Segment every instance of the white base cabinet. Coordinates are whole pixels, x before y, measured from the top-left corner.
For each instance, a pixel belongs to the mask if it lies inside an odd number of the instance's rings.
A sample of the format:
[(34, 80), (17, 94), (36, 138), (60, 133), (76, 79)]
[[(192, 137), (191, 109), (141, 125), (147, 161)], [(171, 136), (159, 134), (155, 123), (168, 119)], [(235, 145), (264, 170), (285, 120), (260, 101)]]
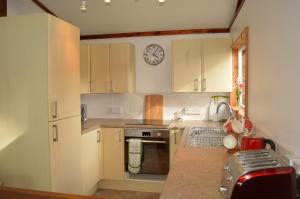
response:
[(174, 158), (176, 154), (177, 149), (181, 141), (182, 136), (183, 134), (183, 130), (171, 130), (170, 133), (170, 161), (169, 159), (170, 163), (170, 169), (173, 163), (174, 159)]
[(95, 187), (97, 188), (97, 185), (99, 181), (103, 179), (103, 144), (102, 133), (100, 129), (96, 129), (94, 130), (86, 133), (81, 136), (81, 152), (82, 160), (81, 158), (82, 174), (82, 190), (83, 194), (89, 195), (93, 194)]
[(123, 180), (125, 179), (124, 158), (124, 129), (120, 128), (103, 128), (102, 130), (104, 143), (103, 144), (103, 161), (104, 165), (103, 170), (103, 174), (104, 179), (109, 180)]

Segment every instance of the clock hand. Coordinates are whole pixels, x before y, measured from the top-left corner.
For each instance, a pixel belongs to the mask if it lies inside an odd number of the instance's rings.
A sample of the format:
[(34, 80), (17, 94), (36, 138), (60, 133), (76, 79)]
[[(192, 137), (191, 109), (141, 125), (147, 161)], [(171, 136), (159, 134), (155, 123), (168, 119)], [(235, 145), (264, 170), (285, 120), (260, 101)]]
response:
[(158, 49), (158, 46), (152, 55), (156, 57), (156, 58), (160, 58), (156, 55), (156, 53)]

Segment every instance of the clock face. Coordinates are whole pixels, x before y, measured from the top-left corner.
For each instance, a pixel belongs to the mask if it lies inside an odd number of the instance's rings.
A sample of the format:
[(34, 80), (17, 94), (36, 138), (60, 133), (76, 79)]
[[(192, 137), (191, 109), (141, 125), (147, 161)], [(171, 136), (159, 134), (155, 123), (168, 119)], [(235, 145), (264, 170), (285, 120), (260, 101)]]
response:
[(144, 58), (147, 63), (151, 65), (157, 65), (161, 63), (163, 61), (164, 57), (164, 51), (162, 47), (156, 44), (152, 44), (148, 46), (147, 46), (144, 51)]

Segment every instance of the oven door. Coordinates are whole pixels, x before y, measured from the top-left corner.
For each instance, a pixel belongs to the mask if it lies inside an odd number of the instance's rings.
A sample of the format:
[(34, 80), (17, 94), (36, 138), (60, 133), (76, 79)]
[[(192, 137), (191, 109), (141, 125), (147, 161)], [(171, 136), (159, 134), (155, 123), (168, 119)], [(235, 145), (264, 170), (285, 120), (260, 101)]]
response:
[[(143, 147), (143, 152), (142, 159), (141, 170), (139, 174), (163, 175), (167, 175), (169, 171), (169, 138), (146, 138), (144, 137), (140, 139), (142, 139)], [(128, 140), (132, 138), (138, 138), (136, 137), (125, 137), (126, 142), (125, 143), (125, 169), (127, 173), (128, 171), (128, 144), (129, 146)]]

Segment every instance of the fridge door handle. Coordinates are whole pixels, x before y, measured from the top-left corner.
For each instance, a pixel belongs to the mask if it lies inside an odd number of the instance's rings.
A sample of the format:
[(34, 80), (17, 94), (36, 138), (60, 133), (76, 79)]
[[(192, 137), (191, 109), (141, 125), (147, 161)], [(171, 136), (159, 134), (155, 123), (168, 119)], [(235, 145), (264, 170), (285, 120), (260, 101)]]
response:
[(55, 100), (52, 104), (52, 118), (55, 119), (57, 118), (57, 110), (58, 102), (56, 101)]
[(53, 142), (58, 142), (58, 126), (57, 125), (53, 125), (52, 129), (53, 137)]
[(100, 141), (100, 131), (98, 129), (97, 134), (97, 143), (101, 142)]

